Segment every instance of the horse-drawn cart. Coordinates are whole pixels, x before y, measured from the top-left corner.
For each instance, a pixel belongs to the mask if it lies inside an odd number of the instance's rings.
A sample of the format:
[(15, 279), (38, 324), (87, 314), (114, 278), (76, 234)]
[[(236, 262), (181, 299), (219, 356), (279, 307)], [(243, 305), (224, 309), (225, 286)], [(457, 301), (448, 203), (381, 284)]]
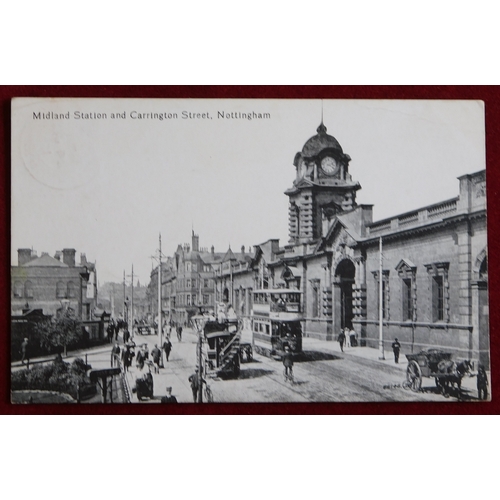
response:
[(434, 378), (436, 386), (439, 388), (445, 397), (449, 397), (449, 390), (455, 386), (460, 397), (461, 391), (461, 382), (466, 373), (470, 373), (473, 364), (468, 360), (454, 361), (452, 353), (443, 351), (436, 349), (431, 349), (426, 351), (424, 350), (417, 354), (407, 354), (408, 363), (406, 377), (406, 381), (404, 387), (416, 392), (420, 391), (422, 386), (422, 377)]

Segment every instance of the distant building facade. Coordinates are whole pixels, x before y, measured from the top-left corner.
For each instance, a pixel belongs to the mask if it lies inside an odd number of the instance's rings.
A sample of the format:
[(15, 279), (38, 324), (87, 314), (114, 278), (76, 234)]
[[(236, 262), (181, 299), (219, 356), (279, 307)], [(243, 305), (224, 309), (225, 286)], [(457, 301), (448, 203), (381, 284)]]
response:
[(38, 256), (30, 249), (18, 249), (18, 266), (11, 266), (11, 305), (12, 315), (21, 315), (30, 310), (41, 310), (45, 316), (54, 316), (67, 309), (71, 309), (82, 320), (91, 320), (97, 301), (97, 280), (95, 263), (88, 262), (85, 255), (81, 253), (79, 265), (75, 261), (76, 249), (67, 249), (57, 251), (53, 257), (46, 253)]
[[(161, 268), (161, 298), (163, 321), (181, 325), (188, 324), (192, 316), (198, 313), (202, 309), (207, 312), (215, 312), (217, 303), (225, 299), (229, 300), (229, 292), (226, 288), (216, 287), (215, 278), (217, 272), (228, 266), (228, 261), (246, 262), (252, 259), (250, 255), (244, 253), (244, 248), (241, 254), (232, 252), (231, 248), (225, 253), (215, 252), (213, 245), (210, 250), (199, 247), (199, 236), (192, 232), (192, 239), (191, 244), (179, 245), (173, 256), (167, 257)], [(154, 319), (158, 313), (158, 266), (152, 271), (148, 294), (151, 301), (151, 312)]]

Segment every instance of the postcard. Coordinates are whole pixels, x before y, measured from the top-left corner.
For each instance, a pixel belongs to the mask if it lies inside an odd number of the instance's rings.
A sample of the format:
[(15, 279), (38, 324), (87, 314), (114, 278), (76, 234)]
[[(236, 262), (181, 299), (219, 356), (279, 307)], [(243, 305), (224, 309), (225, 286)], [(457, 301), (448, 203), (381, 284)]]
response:
[(491, 400), (489, 330), (484, 102), (473, 100), (383, 100), (17, 98), (12, 101), (11, 403), (115, 404), (337, 402), (447, 402)]

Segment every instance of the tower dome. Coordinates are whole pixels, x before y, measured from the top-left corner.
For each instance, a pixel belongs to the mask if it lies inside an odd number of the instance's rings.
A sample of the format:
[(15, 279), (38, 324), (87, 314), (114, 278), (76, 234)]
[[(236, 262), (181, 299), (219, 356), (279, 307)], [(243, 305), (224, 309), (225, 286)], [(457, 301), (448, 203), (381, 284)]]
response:
[(332, 136), (327, 134), (327, 128), (322, 122), (317, 129), (317, 134), (312, 137), (307, 141), (303, 147), (302, 152), (302, 157), (309, 158), (317, 156), (320, 152), (326, 149), (334, 149), (338, 151), (343, 154), (342, 148), (337, 140)]

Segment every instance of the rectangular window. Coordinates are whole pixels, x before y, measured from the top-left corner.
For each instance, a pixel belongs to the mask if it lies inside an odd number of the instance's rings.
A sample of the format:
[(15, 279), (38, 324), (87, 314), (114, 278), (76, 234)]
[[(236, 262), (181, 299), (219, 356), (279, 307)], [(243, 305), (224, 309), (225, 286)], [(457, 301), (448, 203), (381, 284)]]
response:
[(204, 288), (208, 288), (209, 286), (209, 281), (208, 279), (204, 279)]
[(319, 317), (319, 309), (320, 305), (319, 294), (319, 287), (320, 283), (319, 280), (313, 280), (315, 281), (311, 282), (312, 288), (312, 317)]
[(209, 303), (209, 295), (205, 294), (203, 296), (203, 303), (204, 305), (208, 305)]
[[(382, 319), (389, 319), (389, 271), (383, 271), (382, 280)], [(373, 273), (375, 280), (376, 285), (377, 305), (377, 310), (376, 314), (377, 320), (379, 316), (380, 300), (380, 286), (379, 275), (378, 271)]]
[(191, 295), (188, 294), (187, 297), (187, 305), (191, 305)]
[(403, 321), (413, 320), (413, 304), (412, 283), (412, 279), (402, 279), (402, 286), (403, 294), (402, 298), (403, 310)]
[(444, 321), (444, 295), (443, 276), (439, 275), (440, 276), (434, 276), (432, 280), (432, 291), (433, 321)]
[(195, 288), (197, 287), (197, 281), (198, 280), (194, 279), (192, 281), (192, 287)]
[(195, 272), (197, 271), (197, 265), (198, 264), (194, 263), (192, 265), (192, 271)]
[(187, 279), (186, 282), (186, 288), (191, 288), (191, 279)]

